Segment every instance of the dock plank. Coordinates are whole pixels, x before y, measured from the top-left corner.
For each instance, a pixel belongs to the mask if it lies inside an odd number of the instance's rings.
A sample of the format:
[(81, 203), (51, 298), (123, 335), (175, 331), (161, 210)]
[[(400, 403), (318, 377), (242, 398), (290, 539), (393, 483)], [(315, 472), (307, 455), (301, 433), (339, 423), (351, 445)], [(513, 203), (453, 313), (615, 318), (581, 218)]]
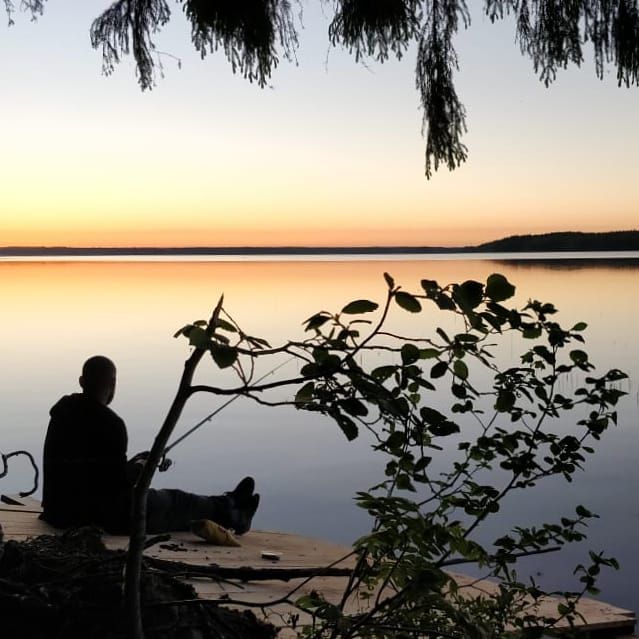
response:
[(10, 495), (0, 494), (0, 508), (5, 511), (28, 512), (39, 513), (43, 511), (40, 502), (31, 497), (24, 497), (17, 495)]

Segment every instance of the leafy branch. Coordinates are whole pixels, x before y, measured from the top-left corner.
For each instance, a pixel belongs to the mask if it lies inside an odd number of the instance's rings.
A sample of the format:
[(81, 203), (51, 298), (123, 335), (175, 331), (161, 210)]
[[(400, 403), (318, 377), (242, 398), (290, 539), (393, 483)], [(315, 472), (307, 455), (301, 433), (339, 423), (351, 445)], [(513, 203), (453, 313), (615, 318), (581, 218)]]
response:
[[(410, 293), (385, 274), (386, 297), (382, 305), (368, 299), (354, 299), (337, 312), (319, 311), (303, 322), (306, 338), (277, 346), (244, 332), (224, 309), (221, 298), (209, 321), (199, 320), (180, 328), (175, 337), (186, 337), (194, 350), (187, 361), (177, 395), (136, 489), (134, 521), (141, 522), (143, 495), (183, 405), (194, 393), (204, 392), (225, 396), (244, 396), (266, 406), (287, 405), (331, 417), (349, 440), (357, 438), (362, 427), (371, 433), (373, 450), (386, 456), (385, 479), (356, 498), (373, 519), (371, 532), (355, 542), (356, 563), (339, 603), (330, 603), (319, 592), (286, 601), (311, 616), (312, 622), (303, 632), (310, 637), (357, 637), (388, 628), (412, 628), (425, 634), (475, 637), (478, 628), (493, 636), (512, 626), (551, 629), (561, 620), (573, 620), (579, 594), (596, 591), (595, 580), (601, 566), (616, 567), (615, 560), (592, 553), (590, 567), (577, 567), (582, 591), (565, 593), (556, 617), (544, 618), (530, 611), (530, 603), (544, 595), (535, 584), (522, 585), (513, 567), (520, 557), (555, 551), (566, 544), (585, 539), (585, 527), (594, 514), (579, 505), (574, 516), (533, 527), (515, 526), (486, 547), (479, 542), (476, 532), (489, 517), (499, 512), (506, 496), (554, 476), (570, 482), (605, 431), (617, 421), (615, 406), (624, 394), (617, 384), (627, 376), (615, 368), (597, 377), (583, 345), (584, 322), (565, 330), (555, 319), (557, 309), (551, 304), (530, 300), (520, 309), (507, 306), (516, 288), (501, 275), (442, 286), (431, 280), (421, 280), (419, 291)], [(443, 568), (473, 562), (499, 581), (499, 592), (481, 601), (469, 600)], [(417, 319), (429, 304), (455, 320), (435, 330), (436, 337), (401, 335), (388, 326), (397, 310)], [(226, 386), (192, 385), (193, 372), (204, 354), (239, 381)], [(256, 361), (268, 360), (281, 365), (283, 356), (299, 363), (299, 374), (266, 382), (256, 376)], [(499, 345), (507, 335), (524, 349), (516, 365), (503, 366)], [(436, 453), (456, 451), (449, 468), (436, 470)], [(348, 607), (353, 598), (366, 601), (367, 611), (353, 614)], [(557, 392), (568, 375), (578, 383), (571, 394)], [(137, 528), (136, 544), (144, 540), (143, 528)], [(133, 535), (129, 555), (136, 553)]]

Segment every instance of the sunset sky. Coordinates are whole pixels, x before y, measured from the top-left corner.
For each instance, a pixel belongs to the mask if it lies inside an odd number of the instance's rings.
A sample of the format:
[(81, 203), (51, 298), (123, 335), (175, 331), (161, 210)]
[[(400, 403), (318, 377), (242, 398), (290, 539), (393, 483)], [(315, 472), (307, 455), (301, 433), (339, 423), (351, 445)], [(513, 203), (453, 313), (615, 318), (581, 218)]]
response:
[(102, 76), (100, 55), (91, 49), (88, 32), (91, 22), (109, 3), (95, 0), (50, 2), (36, 23), (18, 13), (14, 27), (0, 26), (0, 77), (2, 81), (0, 179), (0, 245), (134, 246), (311, 245), (468, 245), (513, 234), (568, 230), (597, 231), (639, 228), (639, 158), (639, 88), (617, 89), (614, 68), (601, 81), (595, 78), (590, 51), (583, 69), (565, 70), (548, 90), (533, 76), (532, 63), (518, 53), (512, 20), (493, 25), (477, 11), (470, 29), (459, 34), (457, 89), (468, 110), (469, 161), (453, 173), (441, 168), (429, 182), (424, 176), (424, 143), (414, 79), (415, 52), (411, 49), (400, 62), (357, 64), (347, 52), (329, 47), (327, 31), (331, 6), (306, 2), (297, 65), (283, 61), (273, 75), (271, 86), (263, 90), (234, 75), (221, 52), (201, 60), (192, 46), (179, 3), (170, 3), (174, 18), (157, 39), (166, 75), (152, 92), (140, 92), (129, 59), (111, 77)]

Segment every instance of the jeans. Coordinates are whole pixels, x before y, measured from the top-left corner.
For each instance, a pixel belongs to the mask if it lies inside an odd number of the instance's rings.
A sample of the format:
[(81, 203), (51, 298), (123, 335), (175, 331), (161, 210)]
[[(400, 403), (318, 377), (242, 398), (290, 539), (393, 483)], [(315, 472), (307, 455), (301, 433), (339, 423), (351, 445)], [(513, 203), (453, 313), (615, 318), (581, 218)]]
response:
[(210, 519), (225, 527), (231, 527), (230, 512), (230, 499), (225, 496), (202, 496), (176, 489), (149, 489), (147, 501), (147, 532), (154, 534), (175, 531), (185, 531), (190, 529), (190, 521), (199, 519)]

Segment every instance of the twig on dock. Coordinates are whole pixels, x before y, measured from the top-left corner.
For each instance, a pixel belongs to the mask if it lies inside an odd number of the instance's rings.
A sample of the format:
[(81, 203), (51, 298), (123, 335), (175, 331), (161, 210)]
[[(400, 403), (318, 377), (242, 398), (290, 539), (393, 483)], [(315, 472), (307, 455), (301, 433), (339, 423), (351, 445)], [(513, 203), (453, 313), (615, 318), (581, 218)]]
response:
[(145, 563), (149, 566), (173, 575), (177, 573), (185, 577), (207, 577), (212, 579), (250, 581), (278, 580), (287, 582), (294, 579), (318, 577), (349, 577), (353, 571), (349, 568), (326, 567), (310, 568), (290, 568), (280, 567), (257, 568), (248, 566), (240, 567), (228, 567), (215, 565), (205, 566), (189, 564), (183, 562), (145, 557)]

